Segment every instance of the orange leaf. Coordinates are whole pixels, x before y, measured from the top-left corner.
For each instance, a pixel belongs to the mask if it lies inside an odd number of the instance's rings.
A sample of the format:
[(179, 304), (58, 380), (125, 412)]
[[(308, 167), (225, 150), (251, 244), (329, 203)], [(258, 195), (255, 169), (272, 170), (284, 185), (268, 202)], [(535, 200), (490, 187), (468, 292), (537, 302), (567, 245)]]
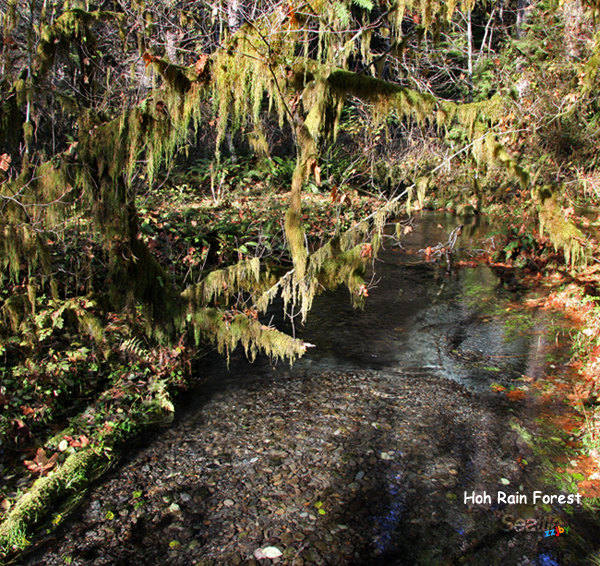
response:
[(297, 19), (294, 7), (291, 3), (288, 3), (287, 8), (287, 13), (286, 15), (289, 19), (291, 24), (294, 25), (297, 23)]
[(201, 54), (195, 64), (195, 69), (196, 73), (199, 77), (203, 75), (204, 75), (207, 70), (206, 68), (209, 58), (207, 54)]
[(255, 309), (251, 309), (249, 308), (244, 311), (246, 316), (247, 316), (256, 320), (258, 320), (258, 313)]
[(11, 156), (5, 153), (1, 155), (0, 156), (0, 169), (6, 172), (8, 169), (10, 165), (11, 161)]
[(86, 436), (82, 435), (81, 435), (78, 440), (75, 440), (71, 439), (70, 444), (73, 447), (85, 447), (89, 444), (89, 440)]
[(145, 63), (145, 68), (147, 68), (151, 62), (152, 63), (155, 59), (155, 57), (147, 51), (145, 51), (142, 57)]
[(20, 407), (24, 416), (35, 415), (35, 411), (33, 408), (26, 406), (22, 406)]
[(595, 498), (600, 497), (600, 482), (591, 480), (585, 480), (578, 483), (578, 487), (580, 492), (586, 497)]
[(357, 291), (357, 295), (360, 296), (368, 297), (369, 296), (367, 288), (365, 284), (361, 285)]
[(33, 461), (25, 460), (24, 463), (28, 469), (34, 473), (38, 473), (42, 474), (50, 469), (55, 466), (58, 455), (59, 454), (55, 453), (48, 459), (43, 448), (38, 448), (35, 459)]
[(525, 398), (527, 394), (523, 391), (519, 389), (513, 389), (515, 390), (508, 391), (506, 395), (509, 400), (514, 401), (520, 400)]

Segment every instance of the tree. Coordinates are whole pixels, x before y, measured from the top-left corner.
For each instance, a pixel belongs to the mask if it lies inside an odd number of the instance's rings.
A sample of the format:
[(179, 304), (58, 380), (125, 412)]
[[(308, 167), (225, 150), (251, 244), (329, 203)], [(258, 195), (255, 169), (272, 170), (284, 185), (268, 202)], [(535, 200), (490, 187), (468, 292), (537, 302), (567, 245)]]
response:
[[(215, 342), (224, 353), (241, 343), (251, 358), (259, 351), (291, 360), (303, 353), (308, 345), (261, 322), (258, 317), (279, 294), (289, 308), (305, 317), (318, 290), (345, 282), (357, 304), (364, 298), (364, 264), (377, 253), (385, 220), (419, 197), (433, 184), (442, 165), (429, 154), (405, 175), (388, 204), (315, 250), (308, 249), (302, 223), (303, 192), (308, 181), (321, 184), (323, 157), (332, 148), (340, 127), (366, 115), (374, 132), (390, 132), (406, 143), (407, 132), (436, 147), (448, 159), (460, 155), (466, 179), (476, 192), (480, 179), (489, 174), (498, 188), (498, 177), (512, 190), (531, 188), (526, 155), (508, 146), (519, 144), (521, 127), (511, 111), (521, 104), (523, 117), (534, 113), (506, 85), (476, 80), (486, 72), (496, 72), (496, 47), (510, 35), (512, 23), (503, 14), (504, 4), (465, 2), (342, 0), (305, 2), (167, 2), (156, 0), (82, 2), (2, 0), (2, 99), (0, 129), (0, 260), (2, 267), (0, 350), (7, 370), (45, 348), (54, 328), (66, 326), (103, 352), (107, 321), (144, 322), (148, 343), (179, 347), (186, 333)], [(136, 201), (200, 134), (213, 136), (216, 165), (238, 140), (268, 154), (269, 125), (275, 122), (289, 139), (295, 158), (284, 230), (292, 266), (267, 266), (257, 258), (205, 273), (198, 284), (174, 280), (143, 240)], [(557, 207), (556, 194), (547, 189), (533, 191), (542, 226), (558, 226), (561, 234), (554, 244), (576, 257), (583, 255), (578, 233)], [(233, 303), (234, 294), (243, 292), (251, 308), (241, 313)], [(38, 511), (19, 509), (15, 530)], [(591, 84), (596, 76), (597, 47), (586, 72)], [(154, 383), (158, 401), (166, 406), (164, 389)], [(122, 341), (131, 350), (139, 349), (134, 336)], [(158, 362), (147, 368), (159, 374), (165, 367)], [(538, 180), (542, 166), (532, 165)]]
[[(302, 185), (310, 178), (320, 183), (320, 155), (336, 136), (343, 107), (351, 100), (359, 100), (379, 122), (393, 115), (398, 122), (428, 123), (438, 128), (459, 129), (476, 164), (496, 163), (526, 185), (527, 174), (500, 144), (493, 124), (498, 123), (505, 104), (499, 96), (485, 97), (474, 103), (462, 103), (459, 96), (471, 97), (471, 88), (456, 91), (456, 74), (443, 63), (438, 74), (420, 77), (406, 62), (419, 57), (417, 38), (432, 46), (431, 37), (454, 37), (446, 22), (466, 22), (465, 81), (472, 84), (475, 61), (490, 44), (495, 6), (479, 14), (477, 40), (473, 31), (473, 3), (440, 5), (429, 2), (392, 4), (357, 1), (246, 5), (227, 1), (221, 8), (196, 1), (194, 13), (158, 2), (137, 3), (114, 10), (59, 9), (55, 2), (36, 13), (37, 2), (30, 3), (29, 15), (19, 20), (9, 1), (5, 18), (4, 63), (14, 80), (5, 86), (5, 117), (19, 112), (22, 119), (22, 156), (14, 155), (15, 140), (10, 144), (14, 170), (21, 164), (20, 176), (3, 184), (5, 250), (3, 258), (13, 281), (58, 295), (60, 286), (52, 271), (52, 255), (43, 235), (57, 224), (79, 215), (98, 232), (107, 267), (105, 279), (94, 284), (110, 290), (105, 308), (119, 310), (141, 302), (147, 309), (149, 323), (159, 335), (176, 336), (189, 322), (189, 309), (197, 314), (219, 295), (212, 284), (177, 290), (140, 238), (135, 201), (143, 161), (143, 175), (151, 185), (160, 169), (173, 160), (177, 151), (198, 128), (206, 128), (205, 111), (213, 105), (217, 160), (226, 134), (242, 133), (257, 140), (265, 140), (263, 116), (270, 111), (291, 130), (296, 156), (285, 230), (294, 267), (275, 288), (286, 287), (285, 298), (305, 315), (316, 291), (323, 284), (324, 262), (340, 262), (348, 267), (339, 269), (354, 295), (360, 287), (358, 243), (371, 229), (361, 225), (309, 257), (301, 224)], [(263, 280), (253, 266), (241, 265), (211, 277), (249, 290)], [(5, 312), (33, 312), (24, 296), (21, 301), (6, 302)], [(396, 199), (374, 219), (376, 243), (385, 216), (395, 211)], [(56, 127), (56, 116), (76, 116), (76, 128)], [(190, 318), (214, 336), (215, 324), (195, 315)], [(57, 151), (50, 160), (35, 164), (47, 154), (47, 139)], [(303, 346), (285, 342), (290, 356), (301, 352)], [(427, 178), (416, 179), (408, 192), (427, 186)], [(115, 104), (114, 84), (123, 89), (124, 101)], [(157, 73), (149, 79), (141, 79), (141, 68)], [(263, 310), (273, 293), (255, 302)], [(28, 46), (12, 54), (12, 42)], [(455, 101), (439, 98), (443, 92), (454, 94)], [(426, 93), (406, 85), (426, 86)], [(125, 49), (116, 49), (117, 36)], [(192, 33), (200, 25), (201, 33), (193, 37)]]

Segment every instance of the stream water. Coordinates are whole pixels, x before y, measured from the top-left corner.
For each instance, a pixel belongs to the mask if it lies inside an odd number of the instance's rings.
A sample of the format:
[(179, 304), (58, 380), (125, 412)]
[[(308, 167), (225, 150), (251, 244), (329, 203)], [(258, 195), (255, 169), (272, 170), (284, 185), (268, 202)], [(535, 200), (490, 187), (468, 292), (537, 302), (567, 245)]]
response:
[[(569, 494), (545, 480), (548, 471), (528, 440), (542, 431), (535, 422), (541, 408), (533, 396), (514, 401), (495, 391), (501, 386), (508, 389), (542, 379), (553, 352), (555, 323), (547, 313), (522, 306), (524, 297), (483, 266), (447, 271), (444, 263), (427, 262), (415, 251), (447, 240), (456, 218), (425, 214), (399, 247), (389, 240), (378, 260), (364, 310), (354, 310), (344, 289), (318, 296), (306, 324), (295, 329), (299, 336), (317, 346), (291, 368), (261, 358), (251, 365), (235, 353), (228, 368), (219, 357), (204, 360), (199, 369), (207, 378), (182, 400), (175, 423), (134, 451), (113, 474), (93, 489), (79, 513), (31, 555), (28, 564), (175, 564), (228, 565), (249, 564), (322, 565), (505, 564), (557, 565), (586, 564), (600, 544), (595, 519), (573, 500), (573, 505), (555, 500), (544, 505), (543, 496)], [(468, 249), (479, 247), (485, 231), (474, 224), (464, 228), (457, 247)]]

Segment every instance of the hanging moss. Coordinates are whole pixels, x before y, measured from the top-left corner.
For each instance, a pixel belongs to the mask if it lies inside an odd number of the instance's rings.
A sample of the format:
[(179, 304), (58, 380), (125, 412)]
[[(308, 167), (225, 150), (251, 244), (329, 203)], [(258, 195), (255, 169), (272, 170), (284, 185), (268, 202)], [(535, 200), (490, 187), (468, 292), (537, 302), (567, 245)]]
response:
[[(332, 244), (309, 258), (302, 226), (302, 186), (317, 170), (322, 144), (334, 138), (345, 96), (353, 95), (375, 104), (374, 112), (383, 118), (391, 113), (441, 125), (457, 122), (476, 138), (497, 110), (497, 100), (471, 105), (440, 104), (433, 96), (337, 68), (339, 42), (328, 33), (318, 33), (318, 58), (309, 59), (299, 56), (294, 42), (287, 41), (290, 29), (306, 47), (315, 28), (295, 18), (282, 19), (276, 12), (260, 21), (242, 26), (227, 42), (225, 48), (187, 69), (148, 54), (144, 57), (150, 68), (162, 75), (164, 81), (142, 104), (112, 121), (103, 122), (91, 113), (81, 119), (76, 161), (65, 155), (38, 168), (28, 194), (31, 202), (50, 202), (59, 195), (61, 203), (36, 210), (34, 222), (52, 225), (69, 216), (74, 205), (99, 233), (108, 252), (107, 289), (113, 305), (122, 309), (139, 301), (146, 306), (151, 318), (162, 321), (168, 328), (181, 328), (182, 308), (202, 308), (221, 297), (228, 301), (235, 289), (258, 287), (257, 264), (241, 265), (209, 275), (201, 284), (180, 295), (173, 290), (166, 274), (140, 240), (132, 184), (139, 162), (144, 160), (147, 182), (152, 184), (158, 171), (169, 162), (199, 122), (201, 102), (212, 97), (217, 121), (217, 146), (223, 138), (226, 128), (249, 130), (265, 146), (260, 116), (266, 99), (282, 123), (287, 119), (296, 135), (297, 161), (292, 180), (289, 208), (285, 220), (285, 233), (294, 265), (293, 273), (281, 281), (284, 299), (305, 315), (317, 290), (332, 283), (334, 270), (353, 292), (360, 288), (355, 247), (370, 238), (374, 254), (379, 246), (386, 215), (397, 206), (397, 202), (339, 238), (339, 250)], [(45, 70), (53, 61), (57, 50), (79, 40), (93, 41), (92, 25), (101, 18), (120, 18), (112, 13), (68, 10), (43, 30), (39, 51), (39, 70)], [(526, 174), (504, 153), (486, 139), (473, 142), (473, 155), (481, 162), (494, 158), (525, 180)], [(11, 265), (16, 278), (26, 252), (30, 250), (28, 228), (22, 229), (23, 237), (17, 245), (3, 250), (3, 262)], [(321, 30), (336, 29), (342, 34), (347, 33), (330, 3), (318, 2), (311, 7), (321, 16), (316, 20)], [(429, 0), (398, 4), (398, 14), (407, 9), (421, 11), (425, 28), (431, 24), (431, 14), (441, 6)], [(25, 226), (31, 221), (15, 204), (12, 222)], [(415, 184), (417, 197), (421, 199), (428, 180)], [(350, 14), (351, 1), (338, 2)], [(368, 43), (368, 32), (362, 42), (364, 49)], [(272, 298), (258, 300), (262, 307)], [(38, 264), (45, 261), (40, 251)]]
[(2, 140), (2, 152), (7, 153), (12, 156), (16, 156), (19, 149), (19, 144), (23, 137), (23, 128), (24, 118), (20, 111), (17, 100), (18, 96), (14, 87), (11, 92), (8, 92), (4, 99), (0, 104), (0, 140)]
[[(377, 102), (382, 99), (387, 99), (396, 95), (408, 89), (403, 88), (398, 85), (364, 75), (340, 69), (336, 69), (327, 76), (327, 81), (331, 87), (341, 95), (353, 95), (367, 102)], [(433, 100), (432, 95), (422, 95), (428, 98)]]
[(255, 307), (259, 312), (264, 312), (275, 298), (280, 294), (284, 304), (284, 309), (290, 309), (304, 320), (317, 293), (324, 289), (331, 289), (343, 284), (349, 289), (352, 300), (355, 305), (361, 305), (365, 295), (363, 276), (367, 263), (375, 257), (379, 250), (386, 221), (402, 209), (401, 196), (392, 199), (377, 211), (343, 233), (336, 236), (307, 257), (303, 278), (298, 278), (295, 269), (290, 270), (256, 300)]
[(85, 42), (88, 52), (93, 53), (96, 49), (96, 39), (90, 25), (98, 21), (114, 20), (118, 22), (122, 21), (126, 15), (108, 11), (87, 11), (80, 9), (71, 9), (64, 12), (49, 25), (43, 25), (40, 34), (40, 39), (37, 50), (37, 71), (43, 75), (52, 65), (59, 49), (66, 49), (74, 41)]
[(551, 187), (543, 187), (534, 190), (533, 195), (538, 205), (538, 210), (540, 225), (540, 235), (547, 234), (555, 250), (563, 252), (567, 264), (572, 266), (577, 265), (586, 265), (589, 253), (584, 236), (571, 220), (566, 218), (564, 213), (558, 202), (555, 189)]
[(306, 351), (307, 344), (283, 333), (274, 328), (263, 325), (260, 321), (241, 313), (235, 314), (215, 308), (203, 308), (189, 314), (190, 323), (194, 331), (196, 340), (206, 339), (216, 344), (218, 351), (228, 357), (238, 344), (242, 345), (249, 359), (253, 360), (260, 351), (273, 359), (286, 359), (292, 362)]
[(176, 65), (169, 61), (160, 58), (152, 57), (152, 63), (165, 80), (169, 88), (174, 90), (183, 98), (187, 92), (191, 87), (191, 80), (187, 77), (191, 70), (187, 67)]
[(260, 258), (253, 258), (235, 264), (227, 268), (209, 273), (199, 284), (189, 287), (182, 293), (182, 297), (193, 310), (207, 305), (211, 302), (223, 297), (227, 304), (230, 296), (243, 290), (252, 291), (256, 289), (260, 280)]

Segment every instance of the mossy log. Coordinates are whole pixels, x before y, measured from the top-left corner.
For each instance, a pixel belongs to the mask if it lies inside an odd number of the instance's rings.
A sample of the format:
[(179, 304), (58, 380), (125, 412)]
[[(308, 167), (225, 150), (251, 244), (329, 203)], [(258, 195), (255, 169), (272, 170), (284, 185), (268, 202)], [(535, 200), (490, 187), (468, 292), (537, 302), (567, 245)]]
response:
[(30, 544), (29, 539), (35, 526), (39, 524), (59, 501), (69, 498), (85, 488), (91, 481), (99, 476), (110, 464), (110, 458), (101, 450), (88, 446), (69, 456), (62, 465), (36, 481), (30, 489), (21, 497), (5, 519), (0, 525), (0, 558), (22, 550)]
[[(149, 384), (148, 390), (130, 398), (128, 419), (136, 424), (134, 428), (118, 426), (117, 421), (107, 421), (98, 425), (95, 436), (99, 440), (72, 453), (57, 467), (38, 479), (17, 501), (6, 517), (0, 524), (0, 564), (6, 558), (25, 549), (31, 544), (30, 540), (39, 526), (61, 507), (76, 499), (90, 484), (117, 462), (115, 454), (125, 446), (127, 442), (144, 430), (152, 427), (171, 424), (174, 410), (168, 389), (170, 385), (168, 379), (156, 379)], [(115, 392), (116, 386), (102, 394), (99, 403), (106, 412)], [(57, 444), (66, 434), (73, 435), (73, 429), (66, 429), (49, 441), (50, 445)], [(88, 413), (100, 412), (96, 405), (88, 408)], [(51, 528), (60, 523), (53, 521)], [(114, 425), (107, 428), (106, 424)]]

